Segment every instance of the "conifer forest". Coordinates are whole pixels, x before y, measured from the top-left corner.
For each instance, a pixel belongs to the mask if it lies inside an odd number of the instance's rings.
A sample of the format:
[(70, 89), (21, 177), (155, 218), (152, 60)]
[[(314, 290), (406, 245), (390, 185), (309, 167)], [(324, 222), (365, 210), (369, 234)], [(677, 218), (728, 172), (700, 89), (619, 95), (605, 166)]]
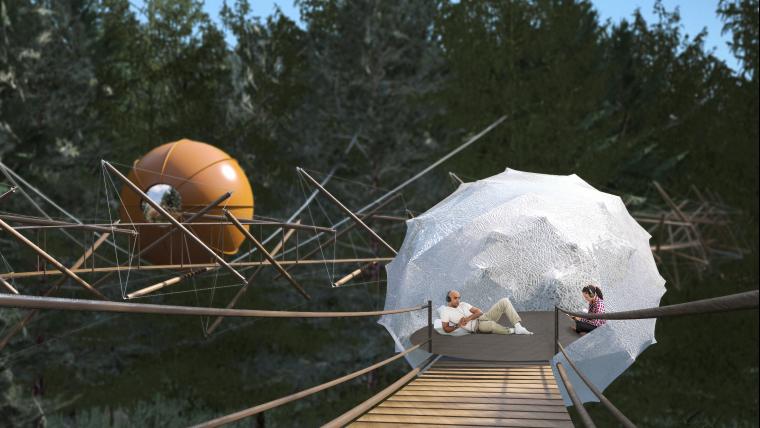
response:
[[(47, 196), (14, 194), (0, 201), (0, 214), (17, 213), (69, 221), (50, 201), (84, 222), (107, 221), (120, 202), (100, 163), (105, 159), (123, 171), (156, 146), (185, 138), (214, 145), (235, 157), (249, 179), (255, 196), (255, 217), (284, 221), (314, 190), (298, 179), (297, 166), (320, 180), (334, 173), (326, 187), (349, 208), (359, 208), (419, 172), (501, 117), (505, 120), (472, 145), (409, 186), (381, 212), (387, 217), (372, 224), (394, 248), (402, 245), (405, 225), (391, 220), (423, 213), (457, 188), (453, 176), (467, 182), (497, 174), (507, 168), (556, 175), (576, 174), (599, 190), (621, 196), (632, 213), (666, 205), (653, 182), (660, 184), (676, 201), (707, 194), (729, 214), (736, 257), (720, 257), (705, 268), (673, 270), (669, 261), (659, 269), (667, 282), (661, 306), (758, 289), (758, 0), (721, 0), (715, 8), (741, 67), (734, 71), (705, 47), (705, 33), (685, 34), (678, 12), (656, 3), (654, 21), (638, 13), (618, 23), (602, 20), (589, 0), (296, 0), (302, 23), (277, 11), (267, 17), (254, 0), (227, 0), (216, 23), (204, 11), (200, 0), (147, 0), (138, 7), (125, 0), (0, 0), (0, 162), (17, 175), (0, 175), (0, 195), (22, 178)], [(200, 318), (43, 310), (0, 350), (0, 427), (186, 427), (293, 393), (368, 366), (392, 354), (395, 343), (375, 318), (337, 319), (229, 318), (208, 336)], [(758, 427), (758, 310), (658, 319), (656, 340), (604, 394), (639, 427)], [(312, 297), (308, 302), (287, 286), (274, 269), (264, 270), (236, 307), (251, 309), (318, 311), (367, 311), (384, 309), (386, 275), (380, 266), (349, 286), (337, 288), (330, 284), (359, 266), (315, 266), (291, 271)], [(402, 359), (369, 374), (229, 426), (264, 427), (317, 426), (329, 421), (387, 387), (410, 369)], [(199, 275), (190, 283), (138, 301), (155, 304), (223, 307), (237, 291), (215, 275)], [(18, 229), (68, 266), (83, 254), (74, 242), (91, 243), (92, 234), (78, 229)], [(34, 271), (44, 263), (7, 233), (0, 231), (0, 272)], [(388, 256), (359, 232), (329, 247), (329, 257)], [(329, 226), (342, 216), (326, 199), (314, 202), (299, 218), (303, 223)], [(42, 295), (56, 278), (36, 277), (13, 282), (23, 294)], [(27, 314), (28, 310), (0, 308), (0, 337)], [(114, 275), (97, 287), (116, 301), (126, 277)], [(601, 404), (585, 405), (599, 426), (618, 426)], [(59, 297), (92, 298), (74, 283), (62, 285)], [(122, 263), (125, 256), (105, 248), (96, 264)], [(134, 280), (157, 281), (157, 274), (142, 272)], [(289, 246), (311, 235), (299, 231)], [(257, 237), (272, 231), (250, 228)]]

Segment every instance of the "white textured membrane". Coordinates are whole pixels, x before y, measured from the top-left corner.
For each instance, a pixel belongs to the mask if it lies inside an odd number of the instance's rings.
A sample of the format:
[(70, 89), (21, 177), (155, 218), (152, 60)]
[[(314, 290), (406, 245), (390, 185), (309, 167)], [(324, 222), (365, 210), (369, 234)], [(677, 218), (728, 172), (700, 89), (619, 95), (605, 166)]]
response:
[[(649, 244), (650, 235), (632, 218), (619, 197), (598, 191), (577, 176), (559, 176), (529, 173), (508, 169), (501, 174), (471, 183), (462, 184), (455, 192), (422, 215), (407, 221), (407, 234), (397, 257), (387, 266), (388, 284), (385, 309), (394, 309), (422, 304), (432, 299), (434, 307), (443, 304), (447, 290), (456, 289), (462, 293), (463, 300), (486, 309), (503, 297), (508, 297), (518, 311), (551, 311), (555, 305), (580, 312), (587, 306), (581, 295), (582, 286), (594, 283), (602, 288), (606, 309), (610, 312), (659, 306), (665, 282), (657, 270)], [(650, 320), (610, 321), (565, 348), (569, 356), (599, 389), (604, 389), (631, 364), (642, 351), (655, 342), (655, 319)], [(398, 350), (410, 347), (410, 334), (428, 323), (425, 310), (408, 313), (383, 316), (379, 321), (394, 338)], [(573, 385), (583, 401), (598, 401), (566, 363)], [(409, 354), (408, 361), (415, 366), (427, 357), (427, 352), (419, 350)], [(566, 404), (570, 404), (563, 387), (559, 381)], [(553, 362), (564, 361), (558, 353)]]

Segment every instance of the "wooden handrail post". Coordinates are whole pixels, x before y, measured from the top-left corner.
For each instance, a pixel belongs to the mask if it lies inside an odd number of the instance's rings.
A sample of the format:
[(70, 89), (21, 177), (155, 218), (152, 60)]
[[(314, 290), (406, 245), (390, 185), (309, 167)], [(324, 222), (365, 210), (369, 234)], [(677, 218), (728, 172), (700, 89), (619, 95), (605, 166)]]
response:
[(558, 344), (559, 343), (558, 332), (559, 327), (558, 324), (559, 316), (559, 311), (557, 306), (555, 304), (554, 319), (554, 345), (555, 343), (554, 349), (556, 355), (559, 351)]
[(428, 320), (428, 352), (432, 354), (432, 332), (433, 328), (432, 323), (432, 301), (428, 300), (427, 310)]

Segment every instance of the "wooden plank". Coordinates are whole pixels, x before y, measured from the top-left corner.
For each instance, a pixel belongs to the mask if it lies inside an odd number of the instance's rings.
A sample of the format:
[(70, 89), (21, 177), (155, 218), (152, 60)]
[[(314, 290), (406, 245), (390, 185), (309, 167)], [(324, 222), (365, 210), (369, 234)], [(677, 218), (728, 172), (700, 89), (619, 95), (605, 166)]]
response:
[(522, 404), (505, 404), (483, 403), (471, 403), (449, 402), (449, 400), (441, 400), (428, 402), (420, 401), (396, 401), (387, 400), (377, 406), (379, 407), (440, 409), (445, 410), (453, 409), (472, 410), (515, 411), (526, 411), (567, 413), (566, 407), (562, 404), (548, 405)]
[[(553, 394), (542, 392), (535, 393), (519, 392), (493, 393), (495, 392), (476, 392), (474, 391), (466, 395), (472, 397), (495, 398), (562, 398), (558, 393)], [(441, 393), (440, 391), (407, 391), (403, 389), (395, 394), (397, 396), (433, 396), (440, 397)]]
[(463, 392), (474, 391), (479, 392), (481, 391), (486, 392), (491, 391), (495, 392), (502, 391), (509, 391), (526, 390), (527, 392), (540, 391), (544, 391), (556, 393), (558, 391), (549, 391), (553, 389), (558, 389), (557, 386), (535, 385), (526, 384), (510, 385), (450, 385), (410, 384), (403, 388), (408, 391), (454, 391)]
[[(525, 362), (503, 361), (480, 360), (458, 359), (452, 359), (444, 358), (435, 363), (438, 365), (448, 364), (465, 365), (491, 365), (514, 366), (545, 366), (548, 364), (543, 364), (532, 362)], [(546, 313), (552, 313), (554, 312), (550, 311)]]
[(472, 364), (434, 364), (431, 368), (458, 368), (479, 369), (483, 369), (487, 370), (492, 369), (503, 369), (526, 370), (538, 370), (551, 369), (551, 365), (506, 365), (488, 364), (484, 365), (480, 364), (476, 365)]
[(452, 373), (450, 374), (441, 374), (436, 373), (430, 374), (421, 375), (429, 378), (450, 379), (494, 379), (498, 380), (513, 379), (536, 380), (557, 381), (553, 376), (546, 375), (540, 376), (519, 376), (515, 375), (511, 376), (505, 375), (464, 375)]
[(516, 373), (514, 374), (523, 373), (529, 374), (536, 373), (552, 373), (551, 369), (514, 368), (501, 368), (497, 367), (491, 368), (481, 368), (459, 367), (437, 367), (433, 366), (425, 372), (434, 371), (459, 371), (465, 373)]
[(431, 372), (426, 372), (422, 375), (452, 376), (465, 377), (471, 377), (475, 378), (480, 377), (490, 377), (515, 378), (538, 379), (555, 378), (551, 373), (510, 373), (488, 372), (482, 372), (472, 373), (453, 371), (433, 371)]
[(546, 420), (537, 420), (506, 418), (452, 418), (444, 416), (411, 416), (389, 415), (366, 414), (357, 420), (360, 422), (384, 422), (400, 424), (409, 423), (415, 423), (430, 424), (442, 426), (455, 425), (486, 426), (500, 426), (523, 427), (548, 428), (574, 428), (572, 421)]
[[(379, 428), (396, 427), (400, 425), (398, 423), (378, 422), (360, 422), (356, 421), (347, 426), (351, 427), (364, 428)], [(404, 425), (412, 426), (416, 428), (437, 428), (440, 426), (435, 424), (415, 423), (407, 423)], [(471, 428), (473, 425), (462, 425), (453, 424), (449, 425), (446, 425), (446, 428)]]
[(475, 418), (502, 418), (507, 417), (517, 419), (563, 420), (571, 420), (569, 413), (525, 411), (510, 411), (508, 414), (503, 411), (483, 410), (440, 409), (418, 408), (399, 408), (377, 407), (368, 413), (371, 414), (406, 415), (420, 416), (439, 416), (443, 414), (447, 417), (466, 418), (470, 419)]
[(452, 371), (458, 371), (464, 373), (498, 373), (531, 374), (552, 373), (552, 369), (534, 369), (500, 368), (471, 368), (443, 367), (433, 367), (426, 371), (431, 371), (435, 372), (439, 371), (443, 372)]
[(542, 389), (546, 390), (551, 389), (558, 389), (557, 385), (534, 383), (475, 383), (477, 384), (461, 382), (448, 383), (436, 382), (418, 382), (414, 381), (409, 386), (420, 388), (430, 389), (443, 388), (451, 388), (455, 389), (462, 388), (480, 388), (485, 390), (511, 388), (538, 389)]
[(550, 380), (532, 379), (457, 379), (450, 379), (446, 378), (442, 379), (436, 378), (421, 377), (412, 383), (434, 385), (444, 385), (448, 384), (455, 385), (482, 385), (486, 386), (525, 385), (543, 385), (547, 387), (556, 387), (556, 383)]
[(550, 396), (554, 395), (559, 396), (559, 389), (550, 390), (546, 389), (516, 388), (493, 388), (489, 389), (469, 388), (429, 388), (422, 386), (417, 386), (413, 387), (406, 387), (402, 391), (418, 393), (416, 392), (424, 393), (429, 392), (446, 395), (464, 395), (472, 397), (478, 397), (484, 394), (540, 394), (543, 396)]
[[(524, 397), (511, 397), (503, 396), (495, 398), (489, 397), (475, 397), (464, 396), (456, 398), (458, 403), (469, 404), (510, 404), (533, 405), (560, 405), (564, 406), (564, 401), (560, 398), (546, 398)], [(399, 396), (394, 395), (388, 398), (386, 402), (391, 401), (414, 402), (441, 402), (441, 396), (417, 396), (413, 395)]]

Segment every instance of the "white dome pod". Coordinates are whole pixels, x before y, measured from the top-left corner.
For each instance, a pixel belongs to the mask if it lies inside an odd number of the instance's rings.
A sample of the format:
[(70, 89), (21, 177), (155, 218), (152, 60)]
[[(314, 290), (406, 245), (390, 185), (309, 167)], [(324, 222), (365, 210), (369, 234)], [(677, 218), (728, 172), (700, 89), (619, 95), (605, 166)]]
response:
[[(407, 234), (396, 258), (387, 266), (388, 282), (385, 310), (415, 306), (432, 299), (434, 308), (444, 303), (445, 294), (452, 289), (460, 290), (464, 301), (485, 309), (503, 297), (508, 297), (518, 311), (552, 311), (556, 305), (569, 310), (582, 311), (586, 306), (581, 295), (582, 287), (591, 283), (601, 287), (607, 312), (657, 307), (665, 290), (665, 281), (659, 274), (649, 244), (650, 235), (631, 217), (620, 198), (597, 190), (575, 175), (559, 176), (530, 173), (509, 169), (501, 174), (471, 183), (462, 184), (455, 192), (422, 215), (407, 221)], [(644, 349), (655, 342), (655, 319), (610, 321), (566, 347), (566, 352), (601, 391), (626, 369)], [(427, 324), (426, 311), (382, 316), (379, 322), (391, 333), (398, 350), (411, 347), (410, 335)], [(599, 401), (565, 363), (574, 387), (583, 401)], [(415, 366), (429, 355), (419, 350), (408, 355), (408, 361)], [(570, 403), (563, 386), (558, 382), (566, 404)], [(553, 363), (564, 360), (554, 355)]]

